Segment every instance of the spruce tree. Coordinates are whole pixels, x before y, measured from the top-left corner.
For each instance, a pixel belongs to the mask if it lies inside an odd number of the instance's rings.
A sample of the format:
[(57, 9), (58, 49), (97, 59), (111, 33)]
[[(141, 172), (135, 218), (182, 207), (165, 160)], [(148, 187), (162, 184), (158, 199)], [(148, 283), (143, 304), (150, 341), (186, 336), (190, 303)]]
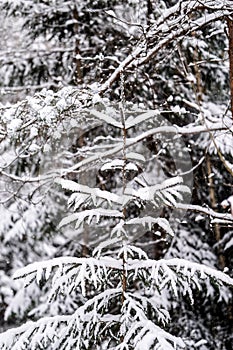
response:
[[(52, 277), (48, 302), (54, 302), (59, 295), (82, 295), (80, 303), (71, 314), (59, 314), (42, 318), (36, 321), (30, 321), (17, 328), (9, 330), (1, 335), (1, 349), (41, 348), (46, 349), (90, 349), (95, 348), (135, 349), (185, 348), (185, 342), (166, 331), (170, 319), (168, 303), (169, 297), (165, 295), (168, 288), (176, 298), (187, 296), (193, 302), (193, 288), (203, 289), (204, 282), (207, 278), (215, 285), (220, 285), (220, 296), (225, 297), (223, 284), (232, 285), (233, 281), (229, 276), (202, 264), (196, 263), (180, 258), (154, 260), (149, 258), (145, 251), (134, 244), (134, 237), (145, 226), (161, 239), (161, 235), (175, 235), (167, 219), (153, 216), (161, 206), (172, 208), (182, 207), (182, 194), (188, 191), (180, 176), (174, 176), (159, 183), (155, 182), (150, 184), (142, 180), (146, 178), (147, 161), (142, 154), (133, 151), (142, 149), (140, 143), (150, 134), (160, 130), (177, 132), (173, 126), (157, 126), (158, 111), (145, 112), (138, 110), (128, 111), (121, 105), (119, 111), (105, 103), (102, 107), (98, 104), (98, 109), (92, 109), (89, 116), (90, 124), (100, 120), (112, 127), (119, 136), (117, 143), (108, 136), (97, 137), (92, 146), (84, 146), (83, 154), (84, 158), (71, 167), (65, 168), (61, 178), (56, 180), (63, 188), (72, 193), (68, 203), (75, 210), (60, 221), (60, 227), (74, 223), (78, 234), (82, 232), (82, 228), (85, 222), (89, 225), (90, 245), (95, 245), (91, 257), (60, 257), (45, 261), (33, 263), (15, 273), (14, 278), (25, 278), (26, 285), (36, 284), (43, 285)], [(89, 167), (103, 172), (115, 171), (118, 178), (117, 186), (108, 190), (81, 184), (80, 170), (88, 172)], [(88, 108), (80, 110), (80, 123), (84, 114), (88, 118)], [(76, 172), (78, 177), (76, 181), (69, 180), (68, 174)], [(144, 124), (146, 128), (142, 134), (140, 126)], [(132, 209), (132, 204), (138, 206), (139, 210)], [(150, 206), (152, 215), (148, 215), (148, 206)], [(155, 129), (150, 126), (155, 122)], [(232, 220), (229, 215), (227, 220)]]
[[(175, 258), (187, 259), (213, 267), (228, 268), (232, 266), (231, 248), (232, 222), (231, 214), (216, 213), (224, 210), (217, 204), (231, 196), (231, 122), (227, 108), (228, 100), (228, 68), (225, 63), (227, 48), (226, 23), (222, 21), (232, 15), (232, 2), (205, 1), (201, 4), (191, 1), (180, 2), (170, 1), (158, 2), (158, 7), (151, 2), (138, 7), (133, 2), (128, 5), (133, 19), (140, 20), (135, 24), (124, 12), (120, 2), (114, 2), (114, 9), (101, 2), (92, 6), (87, 2), (79, 2), (78, 7), (79, 19), (84, 19), (79, 30), (82, 46), (81, 55), (86, 64), (80, 64), (75, 59), (81, 60), (79, 53), (74, 54), (75, 43), (70, 52), (65, 45), (70, 38), (73, 43), (76, 24), (67, 1), (59, 2), (60, 10), (50, 2), (12, 2), (2, 1), (16, 16), (19, 7), (25, 15), (26, 26), (34, 26), (31, 35), (38, 34), (56, 48), (59, 42), (58, 59), (54, 60), (54, 52), (43, 68), (40, 64), (35, 70), (21, 65), (22, 73), (13, 75), (13, 85), (21, 75), (23, 87), (30, 86), (30, 78), (41, 83), (50, 79), (49, 86), (56, 89), (58, 81), (72, 85), (78, 81), (75, 67), (81, 67), (83, 84), (89, 86), (84, 90), (67, 88), (57, 92), (43, 91), (32, 98), (11, 107), (2, 108), (1, 136), (2, 140), (1, 162), (4, 196), (2, 203), (4, 221), (1, 228), (1, 250), (5, 253), (0, 265), (5, 271), (1, 273), (2, 315), (7, 307), (6, 318), (12, 313), (35, 319), (44, 315), (50, 317), (55, 314), (72, 315), (93, 298), (95, 286), (103, 294), (108, 281), (113, 288), (120, 281), (123, 289), (122, 268), (106, 265), (107, 276), (97, 276), (97, 285), (81, 286), (82, 294), (72, 290), (72, 299), (66, 292), (66, 301), (52, 293), (50, 308), (46, 302), (50, 289), (49, 283), (44, 283), (43, 271), (49, 271), (48, 265), (33, 265), (32, 269), (42, 267), (42, 275), (37, 273), (38, 287), (33, 283), (30, 288), (22, 289), (29, 301), (23, 309), (20, 294), (7, 275), (20, 267), (31, 262), (61, 255), (83, 256), (101, 260), (97, 247), (92, 256), (91, 249), (99, 244), (104, 256), (118, 257), (116, 264), (122, 264), (122, 255), (119, 251), (124, 247), (124, 229), (116, 248), (117, 237), (107, 250), (104, 245), (118, 219), (102, 217), (96, 228), (87, 226), (94, 223), (89, 216), (93, 205), (105, 205), (93, 213), (103, 214), (103, 210), (116, 210), (115, 205), (126, 207), (126, 220), (134, 220), (134, 224), (127, 226), (128, 239), (137, 232), (144, 232), (146, 236), (137, 235), (136, 248), (126, 247), (126, 255), (142, 259), (142, 275), (128, 276), (127, 285), (130, 293), (143, 295), (142, 286), (146, 279), (154, 285), (154, 278), (143, 264), (147, 257), (138, 249), (150, 244), (153, 248), (146, 247), (146, 256), (158, 262)], [(125, 70), (124, 92), (128, 101), (143, 103), (146, 109), (153, 106), (157, 114), (167, 118), (176, 127), (171, 132), (178, 137), (183, 136), (190, 151), (196, 173), (194, 180), (193, 202), (190, 206), (175, 202), (180, 196), (178, 185), (167, 182), (169, 191), (162, 195), (163, 186), (155, 193), (167, 207), (163, 212), (163, 218), (155, 217), (153, 222), (142, 220), (147, 230), (136, 229), (143, 214), (153, 209), (153, 204), (146, 200), (143, 193), (149, 185), (163, 183), (164, 177), (157, 177), (156, 182), (136, 180), (143, 173), (153, 175), (153, 170), (144, 159), (158, 159), (164, 174), (177, 180), (168, 140), (161, 142), (161, 135), (154, 131), (149, 132), (148, 120), (138, 126), (138, 139), (144, 142), (142, 148), (137, 144), (138, 159), (111, 158), (111, 150), (124, 153), (121, 131), (123, 127), (120, 109), (109, 105), (106, 95), (118, 100), (122, 85), (119, 78)], [(201, 304), (190, 310), (191, 293), (177, 304), (174, 284), (171, 294), (158, 291), (155, 298), (162, 292), (161, 306), (171, 312), (171, 324), (165, 328), (173, 334), (190, 338), (195, 332), (200, 334), (186, 341), (188, 347), (204, 346), (208, 349), (221, 347), (228, 349), (227, 338), (230, 333), (230, 303), (231, 293), (226, 289), (220, 288), (223, 303), (218, 301), (216, 292), (209, 284), (201, 284), (198, 297)], [(74, 205), (75, 215), (62, 221), (89, 219), (83, 228), (74, 229), (67, 225), (54, 228), (65, 210), (62, 204), (73, 190), (69, 203), (71, 209)], [(173, 205), (179, 210), (190, 209), (190, 214), (179, 229), (170, 222), (175, 238), (167, 238), (171, 232), (166, 220), (170, 219)], [(111, 209), (104, 200), (123, 192), (134, 179), (133, 200), (126, 203), (114, 203)], [(109, 309), (123, 316), (122, 308), (128, 306), (120, 291), (116, 308), (111, 304)], [(121, 334), (116, 322), (111, 330), (111, 335), (118, 331), (116, 341), (111, 337), (112, 346), (125, 341), (125, 335)], [(135, 104), (124, 112), (135, 120), (142, 112)], [(141, 311), (157, 326), (162, 326), (155, 319), (153, 310), (145, 311), (143, 305)], [(65, 194), (60, 193), (54, 181), (61, 173)], [(94, 153), (106, 148), (109, 163)], [(72, 63), (72, 78), (65, 76), (68, 62)], [(87, 28), (87, 19), (91, 13), (94, 27)], [(48, 191), (39, 193), (38, 178)], [(126, 135), (131, 138), (136, 131), (132, 125)], [(177, 318), (184, 325), (191, 319), (188, 327), (177, 327)], [(46, 24), (49, 12), (51, 24), (48, 35)], [(39, 17), (34, 16), (39, 7), (46, 8), (47, 12), (39, 11)], [(8, 74), (3, 77), (11, 77), (12, 70), (4, 66)], [(103, 343), (108, 340), (107, 328), (102, 339)], [(58, 270), (54, 288), (60, 283)], [(118, 224), (115, 234), (126, 226)], [(58, 36), (65, 27), (64, 40)], [(182, 263), (180, 269), (171, 268), (180, 275), (182, 271)], [(139, 7), (142, 11), (139, 16), (133, 16)], [(82, 270), (82, 261), (74, 266)], [(218, 316), (219, 310), (224, 310), (224, 317)], [(41, 348), (51, 347), (52, 340)], [(212, 297), (205, 298), (207, 288)], [(80, 243), (90, 246), (80, 249)], [(130, 317), (135, 321), (136, 310)], [(183, 295), (181, 281), (181, 287), (176, 290)], [(203, 202), (213, 208), (202, 207)], [(27, 226), (22, 230), (20, 226), (22, 222)], [(155, 232), (160, 232), (161, 237), (156, 238)], [(95, 31), (101, 34), (97, 41)], [(103, 56), (97, 56), (103, 47)], [(104, 198), (97, 200), (105, 190)], [(59, 149), (53, 153), (55, 143)], [(129, 341), (132, 347), (140, 346)], [(13, 250), (7, 246), (12, 241)], [(12, 300), (12, 290), (17, 296)], [(113, 62), (109, 70), (107, 62)], [(213, 275), (225, 279), (222, 274)], [(22, 273), (34, 272), (26, 269)], [(109, 42), (107, 37), (111, 26)], [(95, 230), (102, 234), (94, 235)], [(201, 313), (204, 306), (206, 314)], [(94, 105), (95, 112), (90, 113)], [(206, 220), (206, 214), (211, 218)]]

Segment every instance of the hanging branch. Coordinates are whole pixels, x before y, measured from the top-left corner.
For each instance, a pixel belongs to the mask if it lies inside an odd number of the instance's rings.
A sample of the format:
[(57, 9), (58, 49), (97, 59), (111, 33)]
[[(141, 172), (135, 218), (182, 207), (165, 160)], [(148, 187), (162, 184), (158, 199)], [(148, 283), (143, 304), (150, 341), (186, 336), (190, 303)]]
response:
[[(207, 25), (218, 20), (231, 16), (233, 12), (232, 4), (228, 6), (228, 1), (224, 7), (219, 8), (210, 2), (209, 7), (196, 1), (186, 2), (183, 8), (181, 2), (164, 12), (161, 20), (155, 25), (151, 27), (147, 34), (147, 38), (156, 38), (156, 40), (151, 42), (149, 51), (144, 49), (148, 47), (148, 39), (144, 39), (140, 42), (138, 44), (131, 54), (130, 54), (124, 59), (110, 76), (100, 87), (98, 93), (101, 95), (105, 93), (119, 77), (122, 71), (124, 71), (129, 68), (135, 68), (135, 66), (141, 66), (147, 63), (156, 57), (157, 54), (161, 52), (161, 50), (171, 44), (176, 45), (182, 40), (184, 36), (201, 29)], [(196, 13), (198, 11), (202, 10), (202, 14), (205, 9), (215, 11), (214, 13), (206, 14), (194, 21), (189, 21), (189, 16)], [(164, 32), (164, 23), (173, 15), (175, 19), (173, 24), (172, 20), (169, 26), (170, 29)]]

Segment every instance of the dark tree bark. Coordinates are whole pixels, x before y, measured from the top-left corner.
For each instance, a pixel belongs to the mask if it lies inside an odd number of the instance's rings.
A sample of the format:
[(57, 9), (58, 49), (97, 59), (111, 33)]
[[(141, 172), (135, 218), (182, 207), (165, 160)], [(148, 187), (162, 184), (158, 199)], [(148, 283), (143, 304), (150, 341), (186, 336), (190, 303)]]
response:
[(233, 20), (232, 18), (228, 18), (227, 20), (228, 28), (229, 46), (229, 62), (230, 68), (229, 72), (230, 82), (230, 91), (231, 105), (232, 119), (233, 117)]
[(73, 18), (75, 21), (74, 26), (75, 44), (74, 60), (75, 70), (75, 74), (74, 79), (77, 84), (81, 83), (82, 81), (82, 74), (81, 61), (79, 57), (80, 53), (79, 44), (80, 46), (79, 37), (79, 32), (78, 17), (78, 13), (76, 5), (73, 10)]

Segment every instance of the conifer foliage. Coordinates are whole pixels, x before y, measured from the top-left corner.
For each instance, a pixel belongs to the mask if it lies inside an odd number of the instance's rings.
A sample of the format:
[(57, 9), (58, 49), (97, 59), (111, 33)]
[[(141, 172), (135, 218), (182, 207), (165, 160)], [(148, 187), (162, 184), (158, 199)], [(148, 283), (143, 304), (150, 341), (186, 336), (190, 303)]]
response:
[[(36, 321), (30, 321), (19, 327), (8, 330), (0, 335), (0, 349), (111, 349), (181, 349), (186, 347), (184, 340), (165, 331), (170, 319), (169, 310), (166, 306), (166, 298), (162, 297), (167, 289), (177, 298), (187, 296), (193, 304), (193, 289), (202, 290), (203, 284), (207, 279), (220, 287), (224, 285), (233, 285), (233, 280), (225, 274), (204, 265), (177, 258), (154, 260), (149, 258), (145, 252), (134, 244), (134, 234), (145, 226), (153, 231), (153, 225), (158, 225), (154, 234), (159, 236), (163, 233), (174, 236), (174, 232), (167, 219), (149, 215), (143, 208), (150, 205), (155, 213), (161, 205), (173, 208), (182, 204), (182, 194), (190, 190), (182, 182), (182, 177), (177, 176), (164, 180), (161, 184), (155, 183), (142, 187), (146, 168), (146, 158), (144, 164), (140, 164), (141, 171), (134, 171), (139, 168), (138, 159), (143, 159), (145, 155), (133, 153), (131, 149), (137, 139), (127, 135), (127, 126), (132, 126), (132, 118), (128, 116), (122, 103), (119, 110), (102, 107), (103, 111), (93, 110), (89, 113), (101, 119), (112, 128), (116, 128), (119, 136), (117, 144), (108, 142), (109, 136), (103, 136), (98, 144), (98, 148), (94, 145), (84, 148), (82, 154), (84, 158), (65, 171), (61, 179), (55, 181), (71, 194), (67, 202), (74, 210), (61, 220), (60, 227), (67, 225), (74, 224), (77, 231), (88, 226), (90, 238), (96, 237), (91, 257), (59, 257), (40, 262), (35, 262), (15, 272), (14, 279), (25, 279), (25, 288), (32, 284), (44, 285), (51, 279), (51, 283), (47, 303), (53, 302), (60, 295), (68, 295), (74, 292), (82, 295), (82, 304), (70, 314), (58, 314), (54, 316), (43, 317)], [(77, 182), (65, 178), (71, 172), (87, 170), (90, 166), (97, 171), (111, 169), (118, 178), (118, 185), (110, 190), (103, 189), (82, 184), (80, 174)], [(134, 117), (133, 127), (157, 117), (157, 113), (150, 113), (150, 118), (146, 118), (144, 113), (137, 111)], [(138, 215), (129, 207), (133, 202), (140, 208)], [(140, 141), (136, 146), (140, 151)], [(104, 240), (100, 237), (104, 230)]]
[[(0, 125), (0, 191), (0, 251), (0, 316), (4, 319), (0, 342), (0, 350), (48, 349), (111, 350), (166, 350), (191, 349), (211, 350), (222, 346), (223, 350), (230, 350), (225, 339), (229, 334), (229, 328), (215, 338), (212, 317), (215, 321), (218, 305), (224, 310), (221, 322), (232, 318), (231, 305), (233, 280), (228, 267), (231, 267), (232, 232), (233, 218), (228, 208), (232, 194), (225, 191), (232, 179), (232, 120), (228, 106), (227, 83), (229, 68), (226, 64), (227, 38), (225, 30), (233, 15), (232, 1), (205, 0), (201, 1), (129, 1), (126, 6), (124, 1), (68, 1), (64, 0), (24, 1), (0, 0), (3, 15), (19, 19), (25, 34), (22, 52), (10, 51), (9, 57), (3, 53), (0, 59), (3, 63), (0, 72), (3, 91), (23, 89), (24, 93), (40, 90), (36, 94), (14, 104), (1, 104)], [(210, 84), (207, 77), (216, 75), (217, 79)], [(202, 332), (195, 340), (192, 336), (196, 332)], [(222, 208), (218, 207), (218, 195), (222, 204)]]

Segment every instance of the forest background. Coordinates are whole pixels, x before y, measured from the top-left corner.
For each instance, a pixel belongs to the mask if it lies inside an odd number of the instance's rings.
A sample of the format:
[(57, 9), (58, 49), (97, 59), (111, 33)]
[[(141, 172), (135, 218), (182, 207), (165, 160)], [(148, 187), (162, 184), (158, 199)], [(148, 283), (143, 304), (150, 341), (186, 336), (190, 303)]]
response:
[[(231, 1), (115, 0), (77, 1), (73, 0), (13, 1), (1, 0), (0, 101), (0, 305), (0, 349), (73, 349), (206, 349), (230, 350), (233, 342), (232, 262), (233, 240), (233, 136), (233, 5)], [(79, 327), (63, 317), (74, 315), (77, 310), (84, 310)], [(131, 258), (143, 263), (131, 274)], [(103, 306), (98, 298), (91, 304), (97, 292), (108, 304)], [(105, 293), (112, 286), (115, 302)], [(108, 209), (109, 201), (122, 209)], [(97, 260), (106, 275), (97, 272)], [(87, 321), (88, 308), (95, 310)], [(155, 277), (152, 266), (159, 266)], [(144, 325), (145, 316), (152, 324)], [(107, 309), (110, 317), (102, 318)], [(27, 288), (22, 287), (25, 276)]]

